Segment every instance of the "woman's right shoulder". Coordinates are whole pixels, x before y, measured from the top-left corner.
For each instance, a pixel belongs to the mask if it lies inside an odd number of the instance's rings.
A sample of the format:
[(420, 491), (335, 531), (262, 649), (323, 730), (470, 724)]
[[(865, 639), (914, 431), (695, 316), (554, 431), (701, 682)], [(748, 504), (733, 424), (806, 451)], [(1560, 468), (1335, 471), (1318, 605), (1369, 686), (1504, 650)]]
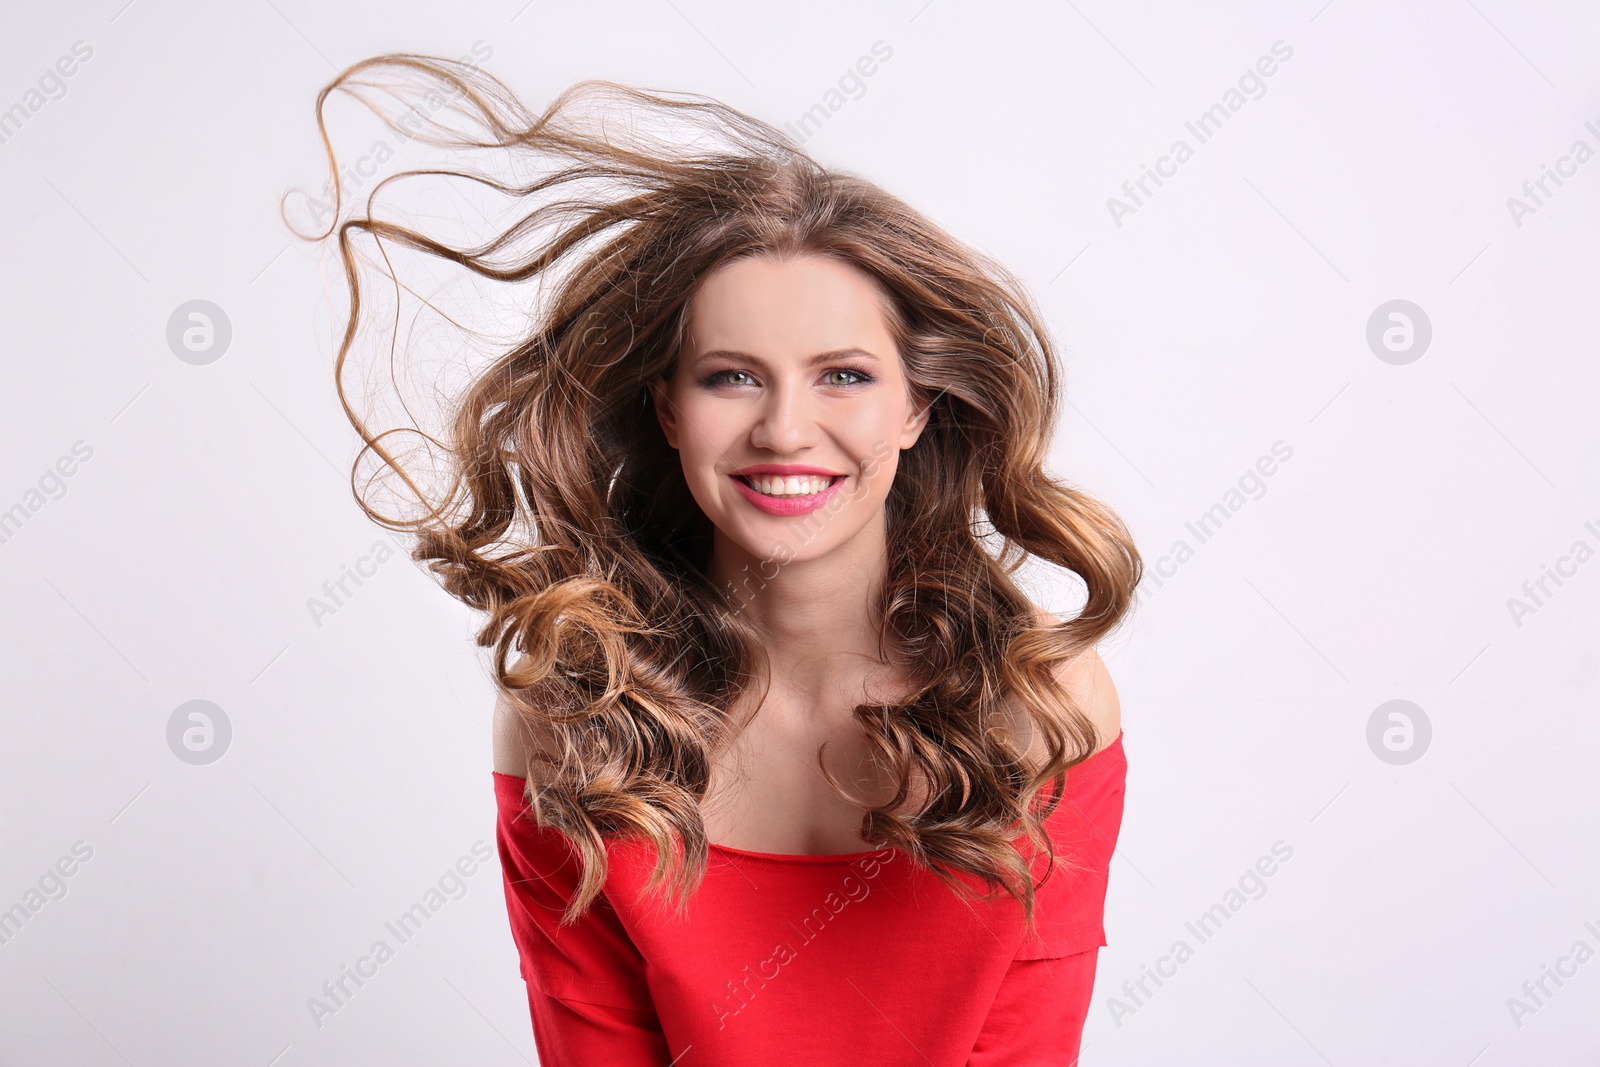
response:
[(552, 750), (553, 736), (546, 723), (531, 722), (503, 691), (497, 691), (493, 713), (492, 730), (493, 768), (495, 772), (520, 778), (526, 778), (530, 754), (537, 751), (548, 752)]

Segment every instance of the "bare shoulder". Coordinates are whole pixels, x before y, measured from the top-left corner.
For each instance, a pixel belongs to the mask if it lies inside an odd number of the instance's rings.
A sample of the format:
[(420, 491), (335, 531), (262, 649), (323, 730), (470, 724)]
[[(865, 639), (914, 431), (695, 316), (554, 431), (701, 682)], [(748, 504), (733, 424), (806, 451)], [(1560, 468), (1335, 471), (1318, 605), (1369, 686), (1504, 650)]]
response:
[[(1120, 701), (1108, 667), (1096, 649), (1090, 647), (1073, 659), (1058, 666), (1056, 676), (1076, 704), (1093, 723), (1098, 734), (1096, 753), (1114, 743), (1121, 731)], [(1039, 615), (1042, 622), (1054, 625), (1063, 621), (1050, 613), (1040, 610)]]
[(548, 731), (539, 729), (525, 717), (503, 692), (497, 692), (493, 713), (492, 732), (493, 768), (496, 772), (524, 779), (527, 774), (529, 755), (536, 751), (548, 751), (549, 737)]

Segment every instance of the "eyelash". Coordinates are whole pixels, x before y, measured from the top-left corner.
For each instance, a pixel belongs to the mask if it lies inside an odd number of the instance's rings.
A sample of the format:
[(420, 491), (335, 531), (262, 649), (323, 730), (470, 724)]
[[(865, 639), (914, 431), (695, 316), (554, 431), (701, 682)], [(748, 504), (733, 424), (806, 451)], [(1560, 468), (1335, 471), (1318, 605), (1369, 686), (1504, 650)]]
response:
[[(865, 372), (851, 368), (840, 367), (833, 369), (826, 373), (843, 373), (855, 375), (860, 380), (844, 383), (836, 387), (848, 387), (868, 384), (876, 380)], [(724, 380), (725, 376), (733, 374), (748, 374), (748, 372), (732, 369), (728, 369), (711, 373), (699, 379), (700, 385), (709, 387), (719, 384), (725, 384)]]

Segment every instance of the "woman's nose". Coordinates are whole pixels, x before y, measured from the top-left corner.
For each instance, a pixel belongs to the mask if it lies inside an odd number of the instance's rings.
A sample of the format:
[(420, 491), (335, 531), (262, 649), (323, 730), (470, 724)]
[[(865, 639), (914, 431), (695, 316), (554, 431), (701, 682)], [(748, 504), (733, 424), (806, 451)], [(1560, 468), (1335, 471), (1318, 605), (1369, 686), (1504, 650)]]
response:
[(760, 413), (752, 430), (752, 442), (755, 446), (781, 454), (793, 453), (810, 444), (815, 428), (814, 412), (810, 410), (810, 400), (803, 388), (777, 385), (762, 399)]

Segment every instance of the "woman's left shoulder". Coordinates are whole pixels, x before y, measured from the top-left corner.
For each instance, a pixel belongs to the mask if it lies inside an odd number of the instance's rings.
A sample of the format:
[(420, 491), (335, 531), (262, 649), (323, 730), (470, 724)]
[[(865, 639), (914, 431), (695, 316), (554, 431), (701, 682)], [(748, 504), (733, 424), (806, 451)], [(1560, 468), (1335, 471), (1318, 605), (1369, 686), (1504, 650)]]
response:
[[(1070, 695), (1077, 707), (1087, 715), (1096, 728), (1097, 736), (1096, 753), (1112, 745), (1121, 733), (1120, 700), (1108, 667), (1096, 649), (1092, 647), (1056, 667), (1056, 679)], [(1059, 625), (1063, 620), (1042, 609), (1037, 609), (1042, 624)]]

